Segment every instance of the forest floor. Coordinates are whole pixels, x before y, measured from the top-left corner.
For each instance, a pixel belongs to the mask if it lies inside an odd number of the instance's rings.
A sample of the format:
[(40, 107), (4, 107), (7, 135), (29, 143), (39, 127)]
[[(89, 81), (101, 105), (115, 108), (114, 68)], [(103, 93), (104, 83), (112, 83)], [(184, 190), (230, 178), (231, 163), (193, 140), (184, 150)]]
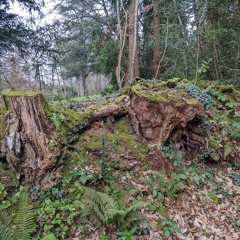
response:
[[(195, 148), (190, 141), (189, 135), (183, 135), (179, 142), (170, 140), (157, 145), (143, 137), (143, 133), (137, 132), (130, 112), (119, 115), (110, 114), (98, 119), (92, 118), (83, 127), (79, 127), (78, 118), (103, 106), (111, 110), (108, 106), (120, 103), (129, 106), (129, 95), (121, 96), (117, 94), (101, 97), (85, 99), (79, 102), (62, 102), (60, 107), (56, 106), (52, 108), (49, 117), (53, 121), (66, 151), (61, 169), (63, 176), (58, 182), (56, 176), (51, 176), (53, 187), (47, 191), (42, 191), (39, 185), (28, 187), (23, 181), (12, 180), (16, 176), (4, 162), (0, 169), (0, 187), (1, 206), (13, 215), (17, 213), (20, 207), (22, 192), (27, 191), (30, 201), (34, 206), (32, 214), (36, 220), (32, 233), (35, 240), (57, 239), (62, 240), (159, 240), (164, 239), (208, 240), (240, 240), (240, 165), (238, 157), (240, 152), (239, 139), (239, 106), (238, 95), (233, 99), (225, 93), (213, 91), (220, 100), (214, 102), (213, 116), (207, 111), (212, 118), (204, 120), (199, 126), (193, 121), (189, 128), (206, 140), (208, 144)], [(156, 86), (148, 83), (133, 86), (132, 92), (146, 101), (147, 114), (151, 113), (154, 119), (163, 115), (164, 111), (159, 114), (160, 109), (175, 109), (177, 113), (173, 117), (180, 117), (184, 108), (190, 106), (191, 111), (200, 106), (205, 111), (203, 105), (189, 100), (187, 104), (182, 99), (192, 100), (194, 94), (190, 95), (183, 90), (184, 95), (177, 99), (177, 105), (167, 98), (156, 98)], [(170, 98), (175, 98), (179, 89), (175, 89), (176, 80), (166, 83), (170, 85), (160, 92), (165, 97), (170, 92), (174, 93)], [(57, 147), (58, 139), (49, 143), (53, 149)], [(170, 127), (174, 133), (180, 128)], [(204, 135), (198, 131), (203, 126)], [(168, 119), (170, 124), (177, 119)], [(232, 87), (228, 92), (233, 93)], [(147, 119), (147, 123), (154, 121)]]
[[(232, 168), (228, 168), (226, 172), (218, 169), (210, 178), (207, 177), (208, 173), (204, 176), (205, 180), (202, 181), (203, 186), (199, 188), (200, 182), (198, 182), (194, 185), (190, 185), (179, 195), (174, 199), (166, 198), (163, 203), (169, 214), (170, 218), (176, 222), (181, 230), (181, 234), (177, 234), (177, 239), (197, 239), (201, 240), (208, 239), (223, 239), (227, 240), (240, 238), (239, 227), (240, 214), (239, 209), (240, 200), (239, 198), (240, 194), (239, 179), (238, 177), (238, 182), (234, 181)], [(149, 239), (160, 239), (161, 234), (157, 231), (154, 231), (152, 235)], [(153, 213), (150, 217), (157, 230), (156, 218), (161, 217)], [(154, 199), (148, 199), (153, 202), (154, 202)], [(239, 171), (234, 173), (239, 175)]]
[[(171, 174), (157, 171), (149, 170), (149, 167), (142, 167), (136, 159), (126, 152), (121, 156), (121, 160), (125, 160), (124, 166), (116, 166), (116, 162), (113, 161), (113, 165), (109, 162), (104, 167), (110, 170), (106, 173), (107, 177), (107, 182), (102, 181), (106, 176), (102, 178), (100, 185), (95, 182), (92, 186), (97, 190), (109, 193), (108, 187), (117, 182), (125, 191), (133, 190), (137, 192), (130, 198), (130, 202), (140, 200), (146, 202), (147, 206), (143, 207), (141, 211), (147, 218), (147, 222), (138, 228), (123, 232), (123, 237), (120, 238), (116, 229), (95, 227), (90, 224), (88, 229), (88, 233), (85, 239), (106, 239), (123, 239), (151, 240), (170, 239), (196, 239), (203, 240), (207, 239), (220, 240), (235, 240), (240, 239), (240, 163), (232, 164), (223, 163), (223, 165), (217, 162), (204, 163), (204, 162), (181, 164), (182, 159), (171, 158), (171, 148), (166, 148), (165, 153), (166, 157), (170, 157), (175, 169)], [(93, 163), (92, 169), (86, 168), (97, 175), (101, 175), (101, 163)], [(91, 98), (83, 104), (87, 108), (97, 104)], [(98, 129), (92, 129), (99, 137), (105, 134)], [(95, 141), (92, 133), (88, 139), (93, 142)], [(100, 103), (106, 101), (105, 96), (102, 101), (97, 100)], [(114, 154), (110, 159), (117, 158)], [(94, 147), (88, 151), (95, 151)], [(99, 155), (98, 151), (92, 154)], [(75, 240), (81, 239), (76, 236)], [(107, 98), (112, 100), (112, 96)], [(126, 130), (121, 131), (126, 134)]]
[[(220, 169), (201, 165), (190, 167), (183, 167), (183, 171), (176, 173), (180, 180), (172, 184), (184, 183), (183, 189), (172, 193), (165, 191), (163, 199), (159, 195), (162, 191), (160, 186), (155, 185), (159, 172), (149, 170), (140, 172), (135, 170), (123, 173), (119, 176), (116, 172), (118, 185), (119, 183), (123, 189), (135, 189), (141, 196), (135, 194), (135, 200), (140, 199), (147, 202), (149, 204), (140, 211), (147, 217), (147, 223), (143, 224), (129, 237), (134, 235), (137, 240), (183, 239), (191, 240), (196, 239), (203, 240), (207, 239), (220, 240), (240, 240), (240, 172), (239, 167), (229, 167), (226, 169)], [(115, 231), (109, 233), (109, 228), (95, 228), (89, 224), (88, 235), (85, 239), (105, 239), (101, 236), (110, 236), (109, 239), (118, 239)], [(75, 240), (81, 239), (76, 236)]]

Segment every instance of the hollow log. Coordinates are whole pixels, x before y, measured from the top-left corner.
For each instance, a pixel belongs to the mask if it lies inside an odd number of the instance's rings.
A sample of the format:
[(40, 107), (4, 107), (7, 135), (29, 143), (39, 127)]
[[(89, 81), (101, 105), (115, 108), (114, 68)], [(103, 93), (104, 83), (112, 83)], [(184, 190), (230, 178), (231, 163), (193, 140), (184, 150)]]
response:
[(45, 189), (50, 187), (61, 179), (62, 153), (63, 148), (62, 144), (57, 140), (60, 140), (53, 124), (44, 112), (43, 98), (41, 94), (27, 94), (22, 96), (4, 96), (6, 103), (7, 101), (8, 110), (5, 116), (6, 131), (5, 132), (5, 138), (2, 145), (2, 152), (5, 152), (6, 159), (9, 165), (16, 171), (18, 178), (22, 178), (27, 182)]

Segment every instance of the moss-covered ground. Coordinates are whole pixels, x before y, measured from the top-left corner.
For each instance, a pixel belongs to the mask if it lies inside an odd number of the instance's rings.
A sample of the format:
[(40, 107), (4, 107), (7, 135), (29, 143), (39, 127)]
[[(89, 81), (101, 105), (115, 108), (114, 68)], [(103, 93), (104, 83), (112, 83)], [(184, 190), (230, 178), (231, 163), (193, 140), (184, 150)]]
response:
[(85, 164), (90, 165), (100, 165), (101, 159), (105, 159), (107, 163), (114, 162), (114, 168), (119, 169), (128, 169), (127, 163), (124, 159), (126, 157), (130, 159), (134, 159), (140, 162), (142, 166), (146, 165), (146, 156), (149, 151), (149, 149), (147, 145), (137, 141), (137, 137), (133, 131), (128, 117), (124, 117), (117, 120), (113, 123), (108, 120), (103, 123), (103, 127), (94, 129), (94, 128), (86, 130), (83, 134), (81, 134), (77, 142), (70, 146), (69, 155), (65, 161), (64, 172), (68, 172), (69, 168), (74, 168), (75, 164), (80, 161), (84, 161)]

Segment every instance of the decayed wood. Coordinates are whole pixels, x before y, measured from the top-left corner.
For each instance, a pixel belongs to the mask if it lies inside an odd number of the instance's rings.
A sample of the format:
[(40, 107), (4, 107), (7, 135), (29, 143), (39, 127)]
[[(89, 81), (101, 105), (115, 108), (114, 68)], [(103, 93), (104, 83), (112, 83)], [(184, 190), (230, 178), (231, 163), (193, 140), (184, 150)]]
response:
[(130, 106), (132, 110), (135, 114), (135, 117), (138, 121), (138, 127), (143, 137), (151, 143), (156, 144), (162, 145), (167, 142), (177, 142), (182, 139), (185, 139), (186, 144), (191, 143), (190, 145), (194, 145), (194, 147), (200, 147), (205, 145), (204, 134), (196, 130), (198, 124), (196, 121), (197, 116), (206, 116), (205, 111), (203, 106), (199, 105), (189, 105), (187, 104), (179, 105), (169, 102), (170, 103), (156, 102), (151, 102), (147, 99), (132, 93)]
[(126, 108), (121, 104), (110, 104), (112, 105), (107, 105), (102, 107), (99, 109), (94, 111), (92, 115), (91, 121), (94, 120), (101, 118), (107, 117), (112, 115), (113, 116), (120, 116), (124, 115), (128, 112)]
[[(6, 97), (12, 111), (6, 114), (5, 119), (7, 127), (5, 138), (5, 145), (6, 159), (9, 164), (17, 173), (19, 177), (23, 177), (25, 181), (39, 186), (43, 188), (48, 188), (53, 185), (54, 181), (58, 181), (61, 177), (62, 153), (62, 146), (60, 142), (58, 142), (58, 136), (52, 123), (45, 114), (43, 105), (42, 96), (39, 94), (34, 94), (30, 96)], [(54, 147), (50, 144), (54, 142)]]

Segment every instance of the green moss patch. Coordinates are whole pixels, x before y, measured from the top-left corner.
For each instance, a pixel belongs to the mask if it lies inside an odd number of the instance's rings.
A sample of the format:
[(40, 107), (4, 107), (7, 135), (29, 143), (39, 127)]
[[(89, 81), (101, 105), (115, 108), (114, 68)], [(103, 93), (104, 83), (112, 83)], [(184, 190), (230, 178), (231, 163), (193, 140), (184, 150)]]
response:
[(137, 84), (133, 86), (132, 85), (131, 91), (138, 96), (146, 99), (150, 102), (156, 103), (173, 104), (177, 106), (180, 106), (188, 104), (189, 105), (201, 105), (201, 104), (196, 98), (192, 97), (188, 94), (186, 90), (182, 89), (177, 89), (178, 84), (181, 84), (181, 80), (179, 78), (175, 78), (173, 79), (165, 82), (155, 83), (156, 84), (148, 83), (143, 85)]
[(1, 140), (3, 135), (4, 135), (6, 129), (6, 125), (4, 120), (5, 116), (5, 115), (7, 112), (8, 111), (4, 108), (0, 108), (0, 140)]
[(106, 158), (108, 163), (117, 162), (117, 165), (121, 165), (122, 161), (122, 156), (126, 154), (131, 158), (139, 161), (145, 164), (146, 156), (149, 150), (146, 144), (141, 143), (137, 142), (137, 137), (133, 131), (128, 117), (124, 117), (114, 123), (106, 121), (104, 124), (103, 128), (86, 130), (83, 134), (80, 135), (79, 140), (75, 144), (70, 146), (69, 154), (66, 160), (64, 160), (64, 173), (67, 174), (70, 165), (71, 169), (78, 164), (79, 161), (83, 161), (86, 165), (99, 165), (99, 163), (103, 157)]
[(233, 93), (234, 91), (234, 86), (232, 85), (217, 85), (215, 88), (216, 90), (221, 92), (222, 93)]
[(51, 105), (46, 102), (45, 101), (44, 107), (46, 115), (49, 117), (55, 126), (57, 131), (59, 132), (61, 136), (66, 136), (64, 137), (70, 138), (74, 135), (72, 134), (77, 134), (81, 129), (85, 127), (88, 121), (92, 114), (92, 110), (91, 110), (84, 112), (76, 112), (73, 110), (65, 108), (59, 106), (55, 106)]
[(16, 91), (3, 91), (2, 94), (4, 97), (20, 97), (24, 96), (24, 97), (28, 96), (41, 95), (43, 94), (40, 92), (32, 92)]

